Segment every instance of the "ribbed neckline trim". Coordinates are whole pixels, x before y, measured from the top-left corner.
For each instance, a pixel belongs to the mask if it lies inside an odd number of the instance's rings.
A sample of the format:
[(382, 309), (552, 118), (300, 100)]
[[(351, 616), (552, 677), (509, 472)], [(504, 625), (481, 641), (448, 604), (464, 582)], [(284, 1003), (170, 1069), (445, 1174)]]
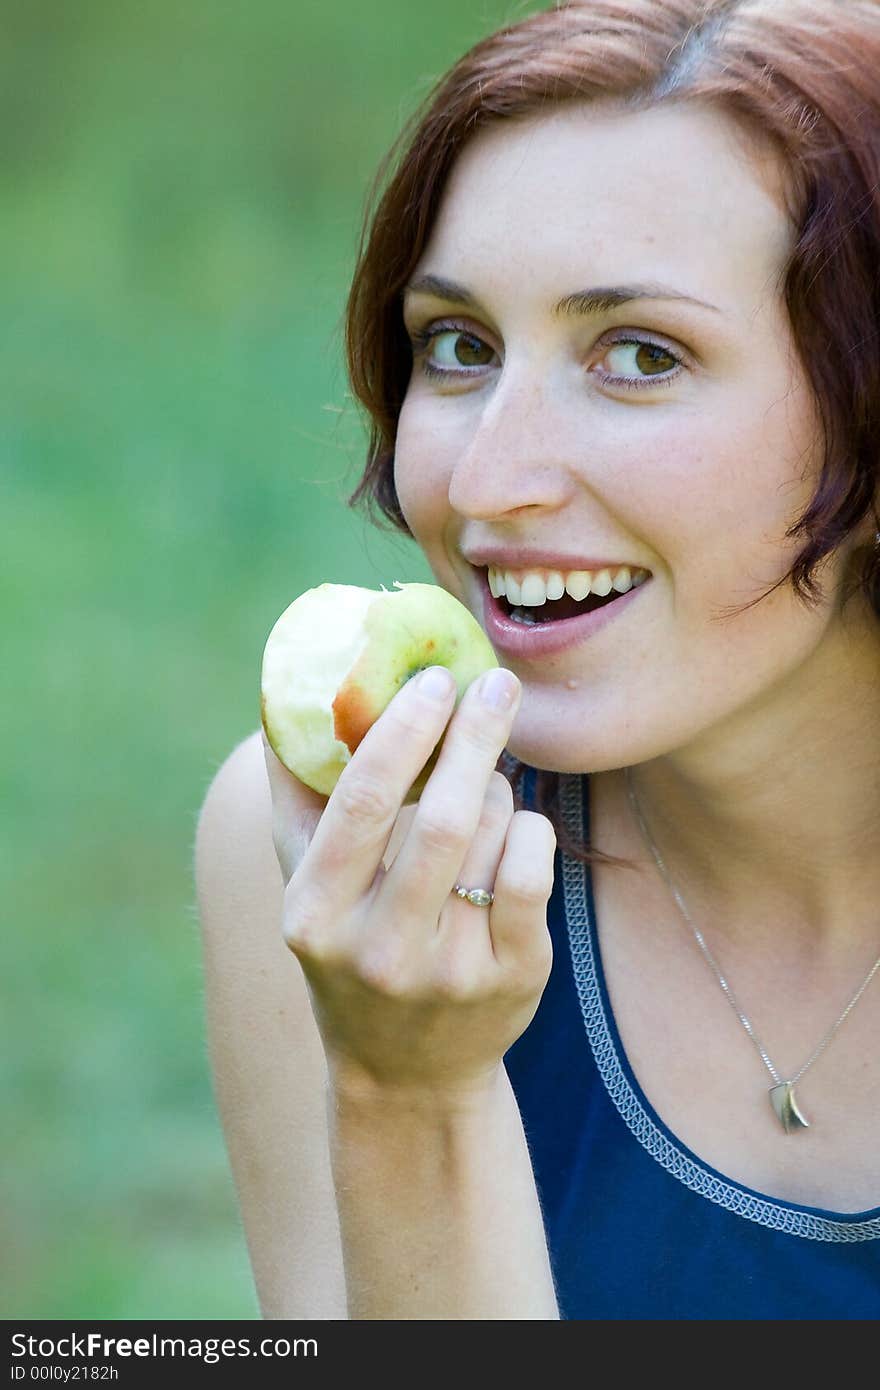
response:
[[(561, 853), (563, 892), (568, 936), (576, 986), (588, 1041), (607, 1092), (630, 1131), (656, 1162), (689, 1189), (746, 1220), (808, 1239), (836, 1242), (851, 1242), (880, 1238), (880, 1208), (850, 1214), (797, 1205), (766, 1196), (728, 1178), (700, 1159), (668, 1129), (642, 1090), (630, 1066), (615, 1023), (601, 960), (590, 867)], [(589, 775), (560, 774), (560, 804), (567, 831), (582, 845), (589, 836)]]

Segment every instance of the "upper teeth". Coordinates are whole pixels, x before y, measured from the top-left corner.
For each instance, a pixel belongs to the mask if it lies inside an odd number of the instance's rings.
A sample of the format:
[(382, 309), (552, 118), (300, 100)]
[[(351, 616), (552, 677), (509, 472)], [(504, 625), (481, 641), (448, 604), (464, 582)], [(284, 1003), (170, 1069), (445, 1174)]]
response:
[(488, 579), (490, 590), (494, 597), (505, 595), (511, 605), (533, 607), (545, 604), (548, 599), (559, 599), (566, 592), (576, 600), (582, 600), (592, 593), (604, 597), (613, 589), (622, 594), (644, 582), (650, 573), (642, 567), (621, 566), (615, 570), (604, 568), (596, 571), (576, 570), (564, 574), (558, 571), (514, 571), (488, 566)]

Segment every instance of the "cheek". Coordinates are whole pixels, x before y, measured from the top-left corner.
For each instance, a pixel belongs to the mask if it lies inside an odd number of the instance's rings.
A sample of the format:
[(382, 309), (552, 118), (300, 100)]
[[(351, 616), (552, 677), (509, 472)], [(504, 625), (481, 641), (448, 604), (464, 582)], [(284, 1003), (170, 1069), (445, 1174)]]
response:
[(455, 449), (436, 422), (432, 422), (425, 411), (412, 401), (405, 401), (399, 419), (395, 449), (394, 476), (396, 492), (404, 517), (417, 539), (441, 525), (449, 506), (449, 486), (454, 466)]
[(660, 430), (649, 419), (640, 450), (631, 434), (627, 442), (627, 471), (621, 470), (611, 484), (615, 496), (626, 497), (627, 514), (643, 519), (645, 541), (688, 582), (698, 572), (704, 587), (724, 590), (732, 580), (736, 586), (773, 583), (788, 570), (802, 543), (786, 537), (786, 532), (807, 507), (814, 493), (821, 460), (810, 403), (796, 385), (780, 379), (778, 393), (722, 393), (701, 403), (699, 412), (668, 420)]

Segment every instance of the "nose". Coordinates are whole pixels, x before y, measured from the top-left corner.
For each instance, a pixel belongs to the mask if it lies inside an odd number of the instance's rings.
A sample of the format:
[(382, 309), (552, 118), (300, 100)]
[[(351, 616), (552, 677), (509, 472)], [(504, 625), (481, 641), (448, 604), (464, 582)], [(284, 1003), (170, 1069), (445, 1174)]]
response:
[(471, 434), (450, 476), (448, 494), (450, 505), (458, 514), (476, 519), (485, 519), (532, 509), (555, 509), (563, 506), (572, 486), (572, 417), (566, 421), (563, 403), (550, 384), (536, 375), (534, 363), (527, 373), (511, 371), (508, 363), (475, 418)]

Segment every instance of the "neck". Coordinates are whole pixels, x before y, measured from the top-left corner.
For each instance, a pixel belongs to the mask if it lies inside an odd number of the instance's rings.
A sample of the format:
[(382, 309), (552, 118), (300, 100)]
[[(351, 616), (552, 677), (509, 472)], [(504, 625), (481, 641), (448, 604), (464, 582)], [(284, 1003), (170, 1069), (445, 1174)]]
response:
[(871, 612), (864, 624), (839, 624), (813, 659), (762, 700), (761, 708), (743, 713), (686, 748), (642, 764), (631, 770), (633, 787), (649, 831), (691, 914), (711, 912), (714, 925), (733, 938), (785, 932), (831, 950), (845, 939), (854, 946), (880, 939), (880, 624)]

